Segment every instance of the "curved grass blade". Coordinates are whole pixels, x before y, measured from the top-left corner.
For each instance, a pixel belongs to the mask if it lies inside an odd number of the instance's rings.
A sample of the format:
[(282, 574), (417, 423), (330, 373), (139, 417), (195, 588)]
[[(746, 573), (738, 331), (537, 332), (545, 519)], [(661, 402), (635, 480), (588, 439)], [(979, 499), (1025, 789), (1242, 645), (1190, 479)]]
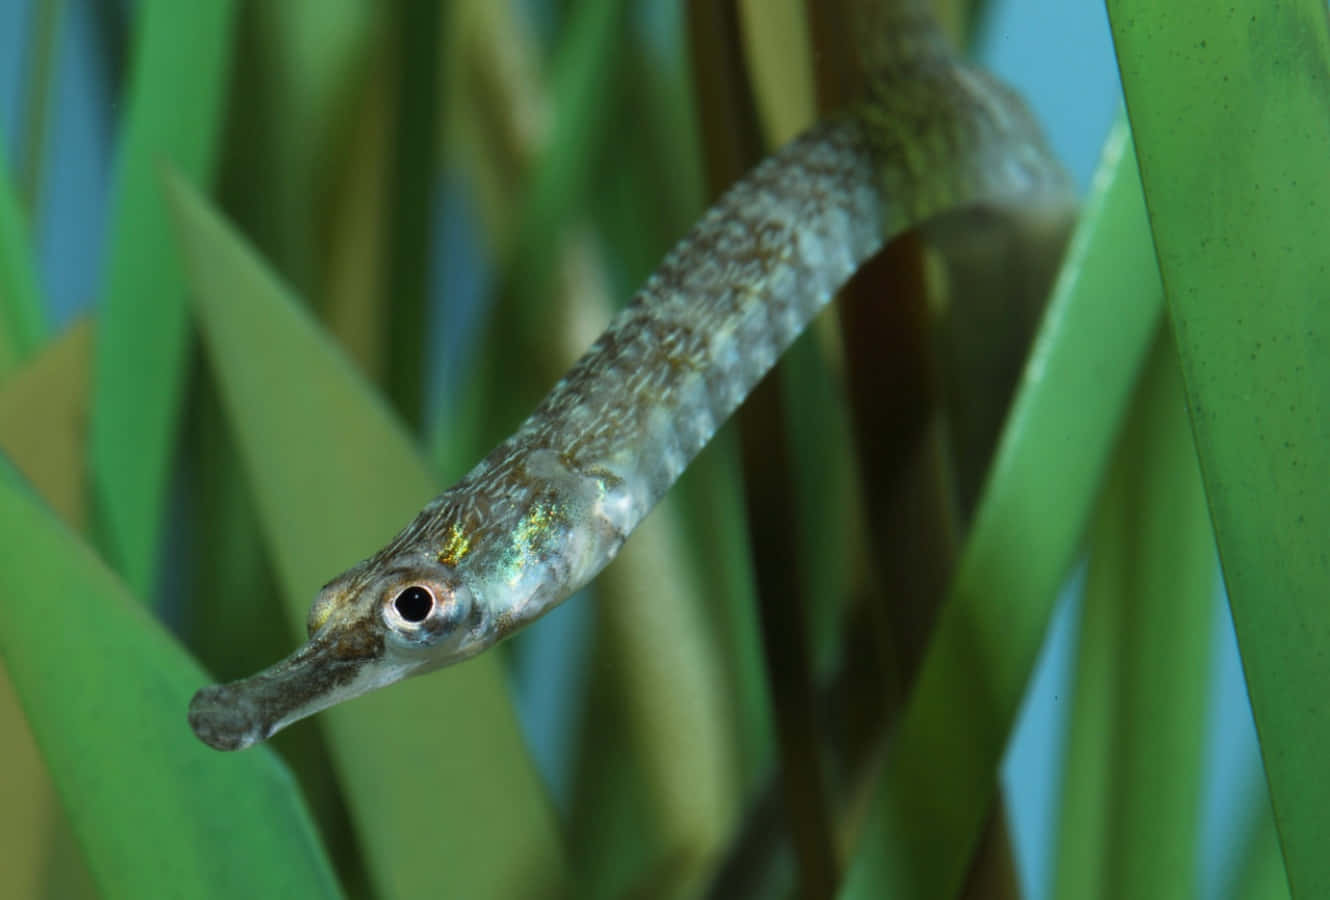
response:
[(156, 569), (162, 516), (183, 381), (187, 336), (182, 277), (177, 261), (162, 249), (169, 246), (168, 221), (157, 170), (164, 161), (205, 182), (214, 166), (230, 57), (234, 0), (206, 0), (188, 4), (167, 0), (144, 0), (136, 9), (138, 24), (128, 106), (114, 183), (106, 279), (95, 363), (95, 393), (91, 431), (91, 458), (98, 539), (108, 557), (139, 597), (151, 595)]
[(0, 379), (5, 376), (36, 350), (45, 336), (46, 329), (44, 312), (25, 215), (11, 179), (8, 164), (0, 145)]
[(0, 567), (0, 652), (96, 880), (106, 896), (138, 897), (337, 896), (340, 891), (292, 780), (269, 750), (221, 760), (191, 736), (180, 714), (205, 674), (136, 604), (129, 593), (88, 548), (43, 507), (9, 463), (0, 458), (0, 543), (24, 549)]
[(1196, 852), (1213, 607), (1217, 589), (1214, 548), (1170, 334), (1162, 329), (1149, 358), (1093, 528), (1078, 660), (1075, 716), (1071, 728), (1055, 896), (1085, 898), (1197, 896)]
[(1076, 553), (1139, 370), (1159, 321), (1161, 300), (1133, 156), (1125, 127), (1119, 125), (1109, 140), (1094, 190), (1070, 249), (1008, 420), (975, 520), (910, 701), (889, 750), (841, 897), (941, 898), (955, 896), (961, 885), (994, 794), (997, 767), (1052, 611), (1057, 590)]
[(1127, 515), (1112, 524), (1128, 555), (1117, 568), (1116, 598), (1124, 607), (1125, 627), (1121, 633), (1123, 661), (1118, 702), (1118, 732), (1114, 741), (1116, 795), (1108, 865), (1110, 897), (1196, 896), (1197, 889), (1196, 847), (1199, 825), (1212, 621), (1217, 585), (1216, 557), (1171, 334), (1162, 328), (1142, 377), (1137, 400), (1125, 431), (1119, 470)]
[(1191, 410), (1192, 423), (1292, 892), (1297, 898), (1330, 897), (1330, 792), (1325, 749), (1330, 743), (1330, 707), (1324, 700), (1330, 676), (1330, 313), (1325, 287), (1330, 261), (1325, 225), (1330, 196), (1330, 105), (1330, 21), (1323, 0), (1239, 0), (1222, 11), (1196, 0), (1164, 6), (1136, 0), (1113, 0), (1108, 6), (1167, 296)]
[[(286, 595), (290, 621), (302, 624), (316, 588), (334, 572), (378, 546), (436, 492), (428, 468), (399, 423), (265, 266), (190, 186), (172, 176), (170, 192), (203, 333), (256, 495), (260, 514)], [(550, 810), (523, 745), (498, 656), (483, 656), (434, 677), (415, 679), (330, 711), (322, 717), (377, 888), (386, 896), (428, 896), (441, 888), (464, 897), (548, 896), (560, 894), (562, 863)]]

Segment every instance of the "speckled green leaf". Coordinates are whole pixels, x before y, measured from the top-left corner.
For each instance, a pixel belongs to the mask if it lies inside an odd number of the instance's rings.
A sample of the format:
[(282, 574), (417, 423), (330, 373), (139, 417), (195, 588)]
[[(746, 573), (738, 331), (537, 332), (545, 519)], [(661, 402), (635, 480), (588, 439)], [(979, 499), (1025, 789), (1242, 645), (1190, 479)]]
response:
[[(207, 349), (257, 497), (261, 519), (287, 596), (289, 621), (302, 623), (318, 586), (379, 547), (436, 492), (429, 470), (401, 425), (302, 308), (222, 219), (183, 180), (171, 179), (179, 242), (186, 260)], [(538, 896), (559, 893), (562, 864), (552, 814), (524, 747), (497, 655), (486, 655), (429, 677), (415, 679), (330, 710), (321, 716), (367, 855), (372, 877), (385, 896), (418, 897), (444, 891), (460, 897)], [(255, 627), (283, 627), (275, 610), (271, 621)], [(298, 627), (291, 646), (304, 635)]]
[(1298, 899), (1330, 897), (1330, 791), (1325, 748), (1330, 745), (1330, 601), (1330, 305), (1327, 301), (1330, 255), (1325, 226), (1330, 210), (1330, 22), (1324, 0), (1239, 0), (1219, 6), (1197, 0), (1160, 4), (1138, 0), (1110, 0), (1108, 6), (1158, 254), (1190, 406), (1191, 418), (1292, 893)]

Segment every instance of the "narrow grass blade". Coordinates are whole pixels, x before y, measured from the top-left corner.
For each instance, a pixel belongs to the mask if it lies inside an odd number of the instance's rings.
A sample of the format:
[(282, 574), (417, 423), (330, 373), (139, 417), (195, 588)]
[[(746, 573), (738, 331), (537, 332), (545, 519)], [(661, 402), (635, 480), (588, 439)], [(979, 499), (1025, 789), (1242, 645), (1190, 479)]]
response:
[(1293, 897), (1330, 897), (1330, 793), (1325, 747), (1330, 745), (1330, 706), (1323, 701), (1330, 676), (1330, 400), (1330, 305), (1325, 301), (1330, 252), (1324, 229), (1330, 198), (1330, 106), (1330, 22), (1324, 0), (1239, 0), (1220, 9), (1199, 0), (1162, 5), (1138, 0), (1111, 0), (1108, 5), (1158, 253), (1187, 390), (1196, 442)]
[(531, 174), (527, 196), (508, 258), (514, 269), (514, 290), (519, 298), (540, 297), (540, 285), (551, 270), (558, 243), (549, 237), (566, 222), (571, 207), (582, 199), (589, 187), (593, 173), (591, 148), (601, 146), (603, 134), (608, 124), (608, 91), (615, 81), (623, 39), (623, 24), (629, 3), (624, 0), (580, 0), (572, 6), (572, 14), (558, 52), (551, 90), (555, 105), (552, 129), (540, 162)]
[[(694, 896), (739, 819), (741, 786), (734, 707), (715, 642), (695, 588), (694, 573), (679, 541), (677, 503), (669, 500), (655, 510), (597, 582), (606, 641), (602, 651), (618, 674), (613, 690), (623, 702), (592, 723), (600, 726), (588, 740), (601, 743), (618, 729), (629, 746), (610, 746), (611, 753), (632, 757), (630, 765), (639, 772), (626, 788), (644, 796), (654, 833), (648, 849), (650, 869), (634, 873), (638, 887), (648, 883), (670, 896)], [(606, 861), (598, 860), (590, 871), (602, 876)], [(668, 647), (659, 645), (663, 634), (671, 635)], [(582, 849), (597, 852), (602, 845), (590, 844)]]
[[(822, 65), (811, 49), (808, 18), (810, 14), (801, 0), (739, 0), (736, 13), (741, 16), (744, 47), (738, 65), (746, 64), (767, 139), (772, 146), (782, 146), (811, 124), (817, 113), (818, 85), (814, 76), (816, 66)], [(854, 66), (853, 53), (848, 61), (848, 66)]]
[(1086, 583), (1076, 693), (1063, 820), (1059, 828), (1058, 898), (1195, 897), (1203, 744), (1212, 617), (1217, 573), (1213, 542), (1170, 333), (1160, 332), (1146, 366), (1092, 532), (1090, 568)]
[[(510, 234), (503, 236), (499, 256), (503, 263), (499, 296), (495, 297), (472, 368), (477, 374), (462, 410), (460, 429), (439, 442), (445, 456), (454, 458), (459, 449), (467, 459), (486, 451), (521, 421), (550, 386), (549, 373), (562, 371), (562, 361), (548, 355), (546, 336), (558, 314), (550, 305), (548, 288), (569, 221), (592, 191), (594, 169), (591, 164), (608, 144), (612, 89), (620, 81), (627, 2), (623, 0), (581, 0), (571, 6), (552, 69), (550, 131), (540, 143), (539, 157), (526, 171), (510, 172), (525, 184), (519, 214)], [(529, 364), (519, 367), (509, 365), (513, 358), (526, 358)]]
[[(21, 549), (0, 570), (0, 652), (97, 882), (106, 896), (139, 897), (335, 896), (340, 892), (307, 814), (288, 774), (268, 750), (222, 758), (198, 743), (183, 722), (183, 710), (205, 675), (154, 621), (147, 617), (94, 553), (43, 507), (10, 464), (0, 459), (0, 543)], [(77, 609), (70, 610), (68, 598), (77, 598)]]
[[(1093, 523), (1090, 536), (1091, 550), (1095, 555), (1084, 594), (1075, 655), (1071, 721), (1068, 728), (1055, 843), (1050, 849), (1055, 855), (1051, 896), (1057, 900), (1108, 900), (1109, 825), (1112, 812), (1113, 739), (1118, 684), (1120, 680), (1120, 638), (1125, 612), (1108, 591), (1094, 587), (1094, 579), (1109, 575), (1100, 523)], [(1104, 520), (1107, 513), (1101, 509), (1099, 517)]]
[(423, 413), (427, 332), (426, 304), (430, 271), (429, 249), (438, 164), (437, 144), (440, 107), (438, 86), (442, 38), (443, 5), (434, 0), (398, 0), (396, 4), (396, 76), (394, 161), (389, 173), (393, 183), (391, 213), (392, 217), (388, 285), (391, 313), (386, 322), (389, 343), (388, 392), (401, 416), (415, 430), (420, 427)]
[(354, 98), (348, 98), (352, 124), (344, 137), (341, 151), (344, 162), (330, 187), (325, 208), (327, 255), (320, 281), (327, 287), (314, 301), (327, 328), (365, 377), (377, 382), (387, 363), (381, 319), (390, 299), (385, 296), (388, 222), (385, 209), (391, 181), (390, 75), (384, 49), (368, 56), (363, 80)]
[(218, 184), (223, 203), (285, 279), (300, 293), (317, 292), (324, 281), (320, 263), (337, 252), (323, 241), (329, 208), (341, 198), (333, 172), (357, 164), (343, 155), (347, 129), (365, 127), (355, 103), (366, 80), (371, 49), (381, 43), (381, 5), (358, 0), (287, 0), (244, 5), (235, 50), (244, 63), (235, 70), (228, 107), (228, 141)]
[(1110, 138), (1092, 197), (1075, 236), (1021, 385), (971, 531), (915, 689), (891, 745), (841, 897), (945, 898), (957, 893), (993, 797), (996, 769), (1055, 602), (1057, 589), (1075, 555), (1134, 383), (1160, 317), (1160, 296), (1134, 162), (1125, 128), (1120, 125)]
[(65, 5), (63, 0), (36, 0), (31, 5), (31, 21), (25, 53), (23, 102), (21, 135), (23, 140), (18, 168), (24, 208), (32, 218), (41, 207), (41, 194), (48, 155), (46, 149), (53, 103), (54, 85), (60, 46), (61, 28)]
[(214, 167), (230, 58), (234, 0), (180, 3), (175, 0), (145, 0), (135, 8), (138, 23), (127, 110), (114, 180), (107, 269), (95, 366), (90, 465), (94, 481), (98, 537), (108, 557), (139, 597), (152, 594), (166, 487), (169, 478), (187, 346), (183, 284), (178, 263), (170, 253), (167, 215), (158, 172), (164, 161), (205, 182)]
[(14, 187), (2, 145), (0, 148), (0, 379), (36, 350), (45, 336), (46, 328), (43, 307), (26, 218)]
[(0, 385), (0, 448), (55, 511), (71, 526), (81, 531), (86, 523), (86, 492), (84, 476), (87, 413), (90, 391), (89, 377), (93, 347), (93, 323), (86, 319), (76, 322)]
[[(378, 548), (436, 492), (427, 467), (396, 419), (262, 263), (190, 187), (176, 177), (170, 181), (178, 228), (208, 349), (258, 500), (259, 511), (286, 594), (290, 621), (301, 624), (317, 588), (331, 576)], [(560, 893), (561, 861), (551, 814), (523, 744), (507, 693), (498, 656), (486, 655), (432, 677), (413, 680), (324, 713), (323, 718), (377, 888), (387, 896), (424, 896), (443, 889), (464, 897), (541, 896)]]
[(1144, 371), (1135, 408), (1124, 434), (1119, 472), (1127, 515), (1114, 523), (1126, 555), (1117, 568), (1116, 598), (1124, 607), (1123, 651), (1115, 761), (1115, 811), (1108, 868), (1111, 897), (1195, 896), (1196, 856), (1213, 607), (1217, 586), (1215, 550), (1171, 336), (1163, 329)]
[(5, 848), (3, 896), (16, 899), (42, 896), (48, 833), (58, 819), (58, 802), (44, 763), (4, 668), (0, 666), (0, 838)]

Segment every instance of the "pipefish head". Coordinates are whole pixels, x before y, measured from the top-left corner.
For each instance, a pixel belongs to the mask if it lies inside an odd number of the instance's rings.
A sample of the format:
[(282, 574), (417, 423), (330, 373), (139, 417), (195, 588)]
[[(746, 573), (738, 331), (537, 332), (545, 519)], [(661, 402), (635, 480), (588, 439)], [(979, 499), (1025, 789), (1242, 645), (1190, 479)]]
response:
[(216, 749), (238, 750), (265, 739), (286, 726), (333, 705), (422, 672), (463, 659), (480, 649), (477, 603), (453, 567), (413, 548), (390, 548), (339, 576), (321, 589), (308, 615), (308, 641), (290, 656), (248, 679), (201, 689), (190, 702), (189, 721), (198, 738)]

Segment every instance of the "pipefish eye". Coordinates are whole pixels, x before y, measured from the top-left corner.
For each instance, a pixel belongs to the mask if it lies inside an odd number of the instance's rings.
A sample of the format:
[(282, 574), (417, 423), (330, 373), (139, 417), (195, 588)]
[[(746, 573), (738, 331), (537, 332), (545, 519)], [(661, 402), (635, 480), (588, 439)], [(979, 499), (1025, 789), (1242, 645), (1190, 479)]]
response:
[(409, 625), (418, 625), (426, 621), (435, 609), (438, 602), (433, 591), (423, 585), (410, 585), (397, 593), (391, 604), (391, 609), (401, 621)]
[(465, 586), (441, 583), (426, 580), (393, 587), (385, 592), (382, 602), (382, 616), (387, 626), (410, 643), (430, 645), (453, 634), (471, 613), (471, 595)]

